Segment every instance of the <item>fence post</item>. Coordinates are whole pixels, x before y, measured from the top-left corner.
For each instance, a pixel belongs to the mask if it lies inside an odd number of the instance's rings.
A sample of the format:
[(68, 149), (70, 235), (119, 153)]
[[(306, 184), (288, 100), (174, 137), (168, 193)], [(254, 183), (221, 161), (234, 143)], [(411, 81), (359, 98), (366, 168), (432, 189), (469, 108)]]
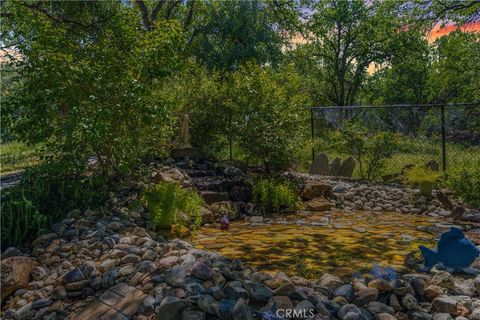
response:
[(446, 173), (447, 168), (446, 153), (446, 141), (445, 122), (445, 106), (442, 105), (441, 108), (441, 125), (442, 145), (442, 168), (445, 175)]
[(312, 149), (312, 164), (315, 160), (315, 155), (314, 140), (315, 136), (314, 135), (314, 121), (313, 117), (314, 117), (313, 111), (313, 107), (311, 107), (310, 112), (310, 117), (311, 131)]

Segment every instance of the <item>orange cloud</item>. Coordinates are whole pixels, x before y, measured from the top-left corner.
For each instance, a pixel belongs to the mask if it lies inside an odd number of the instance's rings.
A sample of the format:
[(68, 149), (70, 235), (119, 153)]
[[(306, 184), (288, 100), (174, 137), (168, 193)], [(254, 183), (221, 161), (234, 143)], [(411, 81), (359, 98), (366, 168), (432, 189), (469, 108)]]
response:
[(460, 29), (465, 32), (480, 32), (480, 21), (476, 21), (459, 27), (453, 24), (444, 26), (438, 25), (433, 28), (429, 33), (427, 37), (429, 42), (433, 42), (437, 39), (454, 31), (458, 29)]

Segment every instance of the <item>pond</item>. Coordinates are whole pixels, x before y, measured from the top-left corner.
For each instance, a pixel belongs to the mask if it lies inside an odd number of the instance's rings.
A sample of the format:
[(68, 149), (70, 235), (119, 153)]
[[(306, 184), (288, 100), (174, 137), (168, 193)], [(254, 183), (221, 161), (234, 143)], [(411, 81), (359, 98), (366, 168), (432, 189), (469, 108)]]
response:
[(364, 272), (371, 269), (375, 263), (383, 267), (389, 266), (400, 272), (410, 271), (404, 262), (406, 255), (411, 252), (418, 252), (419, 244), (434, 248), (440, 233), (448, 229), (448, 222), (443, 219), (433, 217), (392, 213), (350, 212), (333, 212), (328, 214), (322, 213), (315, 213), (307, 215), (296, 215), (270, 219), (260, 222), (235, 221), (231, 223), (229, 230), (220, 230), (219, 225), (201, 226), (193, 240), (195, 247), (218, 252), (229, 258), (237, 258), (261, 271), (272, 273), (283, 271), (289, 275), (299, 275), (309, 278), (317, 277), (325, 272), (336, 274), (344, 278), (349, 278), (356, 272)]

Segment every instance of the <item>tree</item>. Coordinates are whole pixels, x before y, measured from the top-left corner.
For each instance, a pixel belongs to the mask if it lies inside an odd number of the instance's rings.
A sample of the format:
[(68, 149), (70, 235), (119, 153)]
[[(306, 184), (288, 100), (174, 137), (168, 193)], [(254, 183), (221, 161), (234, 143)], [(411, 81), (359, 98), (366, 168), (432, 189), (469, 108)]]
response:
[(462, 32), (460, 29), (436, 40), (432, 47), (431, 55), (432, 65), (428, 77), (428, 82), (430, 98), (431, 102), (467, 102), (480, 100), (480, 84), (478, 80), (480, 73), (480, 36), (476, 33)]
[(281, 54), (281, 48), (283, 41), (280, 33), (276, 30), (267, 6), (263, 2), (242, 0), (233, 2), (223, 1), (217, 1), (213, 2), (205, 22), (194, 41), (194, 52), (199, 61), (206, 65), (208, 69), (218, 69), (231, 71), (248, 61), (254, 61), (258, 64), (271, 63), (277, 62)]
[(20, 58), (13, 62), (20, 81), (19, 90), (12, 91), (2, 104), (2, 113), (11, 115), (13, 131), (18, 138), (31, 144), (42, 143), (45, 147), (45, 155), (50, 162), (61, 162), (65, 172), (82, 173), (91, 157), (95, 157), (98, 169), (107, 178), (116, 173), (128, 172), (146, 155), (158, 152), (161, 145), (165, 145), (173, 124), (172, 111), (174, 106), (163, 101), (156, 89), (162, 81), (179, 67), (179, 54), (182, 50), (182, 33), (177, 23), (164, 21), (157, 29), (147, 33), (142, 31), (138, 18), (126, 7), (120, 3), (107, 3), (115, 8), (115, 15), (94, 27), (91, 21), (96, 21), (102, 10), (92, 9), (88, 2), (75, 2), (76, 10), (70, 11), (68, 6), (52, 5), (48, 11), (33, 9), (21, 3), (11, 2), (9, 8), (10, 22), (4, 32), (12, 39), (19, 39), (15, 46)]
[(310, 43), (306, 44), (316, 66), (315, 71), (325, 90), (324, 95), (325, 100), (334, 105), (342, 106), (354, 104), (367, 73), (367, 69), (374, 63), (381, 64), (387, 62), (391, 55), (391, 47), (401, 30), (396, 17), (396, 8), (390, 3), (385, 4), (375, 1), (368, 3), (359, 0), (349, 1), (330, 0), (317, 3), (314, 7), (314, 14), (308, 24), (311, 35), (309, 39)]

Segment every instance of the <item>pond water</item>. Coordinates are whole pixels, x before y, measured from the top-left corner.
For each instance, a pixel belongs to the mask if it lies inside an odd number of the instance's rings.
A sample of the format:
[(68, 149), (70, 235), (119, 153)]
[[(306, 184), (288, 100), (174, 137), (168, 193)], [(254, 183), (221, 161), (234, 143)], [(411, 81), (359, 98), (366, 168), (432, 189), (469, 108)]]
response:
[(216, 251), (229, 258), (238, 258), (261, 271), (273, 273), (283, 271), (290, 275), (301, 275), (308, 278), (318, 277), (324, 272), (334, 273), (344, 278), (351, 277), (354, 272), (364, 272), (371, 269), (374, 263), (384, 267), (391, 267), (400, 272), (410, 271), (404, 262), (406, 255), (413, 251), (418, 252), (418, 245), (435, 246), (440, 233), (447, 230), (448, 222), (443, 219), (423, 216), (388, 213), (354, 212), (333, 212), (328, 214), (322, 213), (289, 216), (280, 218), (268, 219), (263, 223), (254, 223), (243, 221), (232, 222), (229, 230), (220, 230), (219, 225), (201, 226), (193, 240), (196, 247), (212, 251)]

